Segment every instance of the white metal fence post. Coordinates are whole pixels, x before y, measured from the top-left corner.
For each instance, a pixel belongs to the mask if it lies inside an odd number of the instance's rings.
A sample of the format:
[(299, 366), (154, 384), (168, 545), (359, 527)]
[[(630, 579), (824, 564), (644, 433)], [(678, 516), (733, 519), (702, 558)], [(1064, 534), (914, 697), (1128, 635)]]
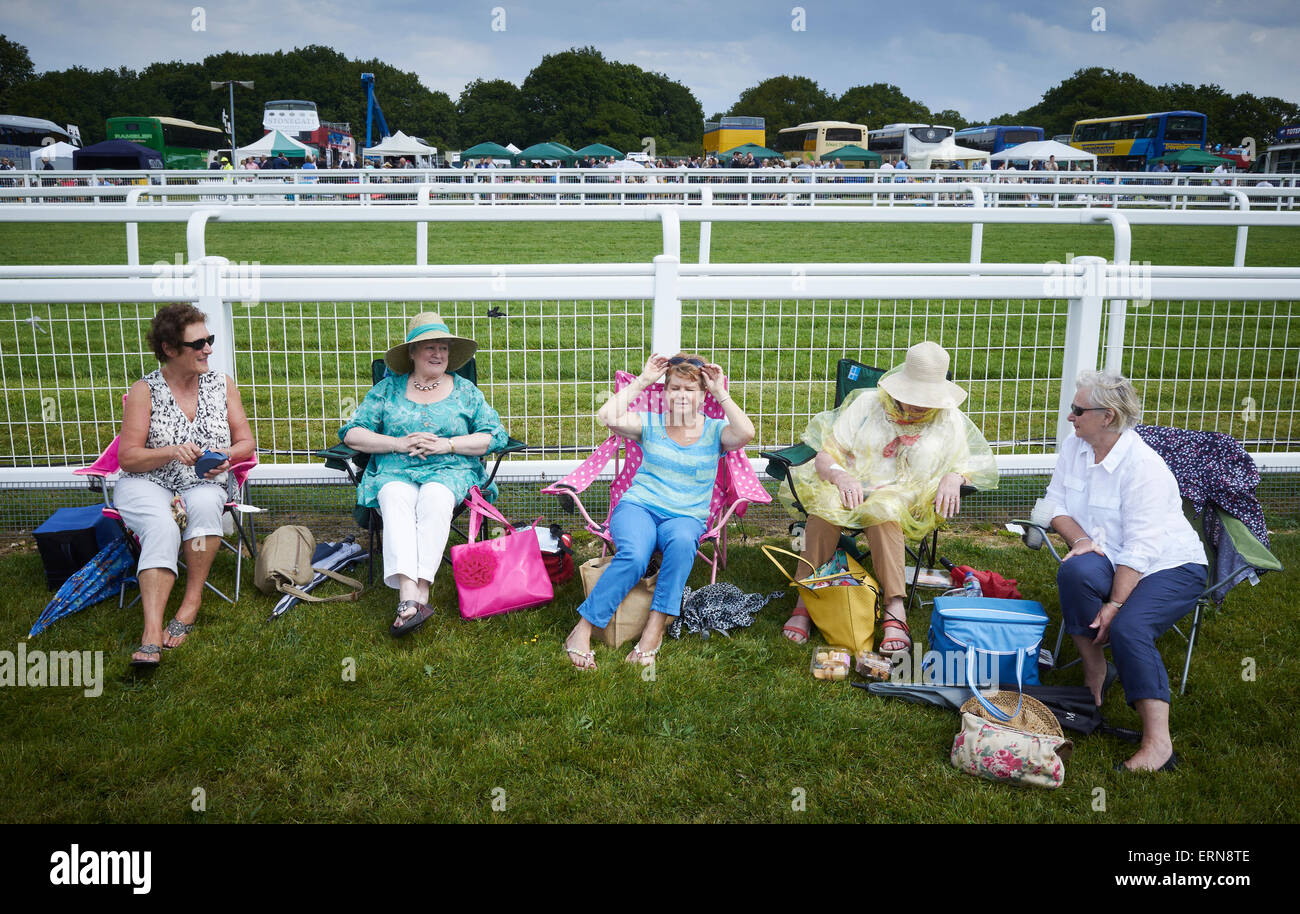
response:
[(679, 258), (661, 253), (654, 258), (654, 289), (651, 350), (663, 355), (670, 355), (681, 350), (681, 321), (682, 309), (679, 294)]
[[(710, 264), (711, 250), (711, 221), (701, 221), (699, 225), (699, 264)], [(701, 207), (707, 208), (712, 206), (712, 189), (706, 185), (700, 185), (700, 203)]]
[(1105, 257), (1073, 257), (1072, 266), (1081, 267), (1081, 271), (1067, 270), (1065, 279), (1068, 304), (1056, 438), (1058, 450), (1072, 428), (1065, 417), (1075, 392), (1075, 379), (1081, 371), (1096, 369), (1100, 342), (1103, 286), (1106, 269)]
[(212, 354), (209, 360), (210, 369), (221, 371), (236, 379), (233, 342), (234, 332), (232, 306), (225, 288), (228, 284), (224, 274), (230, 262), (225, 258), (218, 256), (205, 256), (193, 262), (196, 298), (195, 304), (205, 315), (210, 333), (215, 335)]

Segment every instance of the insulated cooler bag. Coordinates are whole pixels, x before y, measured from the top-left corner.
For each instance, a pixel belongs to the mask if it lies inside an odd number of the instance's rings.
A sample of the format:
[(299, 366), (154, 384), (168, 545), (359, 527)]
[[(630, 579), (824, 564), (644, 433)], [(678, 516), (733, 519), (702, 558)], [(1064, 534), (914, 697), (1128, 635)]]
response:
[(103, 514), (103, 504), (89, 506), (60, 508), (34, 530), (34, 534), (45, 570), (47, 586), (51, 590), (56, 590), (106, 546), (124, 536), (122, 529), (115, 520)]
[[(999, 719), (1007, 719), (1002, 712), (990, 706), (980, 694), (980, 689), (991, 684), (978, 682), (977, 671), (992, 669), (996, 679), (993, 688), (1022, 690), (1025, 685), (1039, 685), (1037, 668), (1038, 652), (1048, 620), (1042, 605), (1035, 601), (959, 596), (936, 597), (930, 623), (927, 658), (923, 666), (927, 682), (939, 685), (968, 686), (982, 705)], [(949, 660), (959, 658), (961, 673), (957, 681), (950, 681), (953, 665)]]

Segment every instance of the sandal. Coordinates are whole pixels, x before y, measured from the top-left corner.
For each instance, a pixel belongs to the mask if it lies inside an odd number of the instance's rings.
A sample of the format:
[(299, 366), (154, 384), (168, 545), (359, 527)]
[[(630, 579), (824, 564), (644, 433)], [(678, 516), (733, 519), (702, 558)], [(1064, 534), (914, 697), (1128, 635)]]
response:
[(805, 607), (796, 606), (792, 611), (791, 618), (798, 617), (809, 618), (809, 631), (805, 631), (788, 623), (784, 626), (782, 631), (784, 636), (793, 643), (801, 645), (808, 642), (811, 632), (811, 618)]
[[(572, 664), (576, 669), (584, 671), (594, 670), (597, 668), (594, 657), (594, 650), (580, 651), (576, 649), (568, 647), (566, 641), (563, 646), (566, 654), (570, 656)], [(581, 664), (579, 661), (585, 661)]]
[[(159, 644), (143, 643), (132, 653), (143, 653), (149, 655), (158, 655), (162, 652)], [(133, 658), (130, 662), (131, 666), (137, 668), (147, 668), (151, 669), (159, 666), (160, 658), (149, 660), (145, 660)]]
[[(184, 637), (189, 635), (195, 627), (195, 623), (184, 624), (177, 618), (173, 618), (166, 627), (165, 633), (173, 637)], [(170, 650), (181, 645), (175, 645), (175, 646), (163, 644), (162, 647), (165, 650)]]
[[(630, 663), (634, 662), (642, 666), (653, 666), (656, 662), (655, 658), (657, 654), (662, 647), (662, 641), (660, 646), (650, 651), (646, 651), (641, 648), (638, 641), (630, 653), (638, 658), (635, 662), (631, 660), (625, 661)], [(649, 662), (644, 662), (648, 659)]]
[[(910, 629), (907, 623), (888, 614), (882, 624), (882, 638), (880, 648), (880, 653), (887, 656), (909, 652), (912, 646), (912, 641), (910, 635)], [(884, 632), (891, 627), (900, 630), (904, 633), (904, 637), (895, 636), (883, 637)], [(885, 643), (904, 643), (902, 648), (886, 649)]]
[[(390, 629), (390, 634), (394, 637), (400, 637), (415, 631), (423, 625), (434, 613), (433, 608), (426, 604), (415, 600), (407, 600), (399, 603), (397, 609), (397, 615)], [(401, 615), (409, 609), (414, 609), (413, 614), (404, 620)]]

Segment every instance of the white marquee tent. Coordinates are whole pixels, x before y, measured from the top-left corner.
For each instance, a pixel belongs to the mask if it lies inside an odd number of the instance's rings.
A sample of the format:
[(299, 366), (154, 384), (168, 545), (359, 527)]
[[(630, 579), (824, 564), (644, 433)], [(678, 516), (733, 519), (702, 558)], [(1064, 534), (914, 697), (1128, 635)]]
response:
[(1095, 165), (1097, 156), (1083, 150), (1051, 140), (1022, 143), (1005, 149), (991, 156), (992, 161), (1025, 161), (1040, 160), (1045, 162), (1054, 155), (1059, 162), (1074, 161), (1087, 161)]

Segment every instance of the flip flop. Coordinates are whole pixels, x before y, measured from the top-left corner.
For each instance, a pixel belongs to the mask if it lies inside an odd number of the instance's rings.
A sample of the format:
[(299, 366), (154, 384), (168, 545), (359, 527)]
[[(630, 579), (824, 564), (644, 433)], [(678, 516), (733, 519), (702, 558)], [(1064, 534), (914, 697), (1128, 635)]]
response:
[[(194, 629), (195, 623), (184, 624), (177, 618), (173, 618), (166, 627), (165, 632), (173, 637), (179, 637), (188, 636)], [(175, 645), (175, 646), (163, 644), (162, 647), (166, 651), (182, 645)]]
[[(783, 628), (783, 634), (793, 643), (800, 645), (807, 643), (811, 634), (811, 618), (805, 607), (796, 607), (792, 610), (791, 618), (797, 617), (801, 617), (809, 619), (809, 630), (805, 631), (797, 627), (786, 624)], [(795, 635), (798, 637), (789, 637), (789, 635)]]
[(1156, 769), (1133, 769), (1128, 767), (1123, 761), (1116, 763), (1113, 769), (1117, 772), (1136, 774), (1158, 772), (1171, 772), (1177, 770), (1179, 762), (1176, 752), (1171, 752), (1171, 755), (1163, 765)]
[[(130, 666), (139, 669), (150, 669), (158, 667), (160, 663), (160, 658), (151, 660), (144, 660), (133, 658), (130, 662)], [(160, 655), (161, 649), (159, 644), (143, 643), (132, 653), (142, 653), (150, 655)]]
[(581, 651), (567, 647), (567, 641), (563, 646), (565, 651), (570, 657), (589, 662), (590, 666), (584, 666), (580, 665), (576, 662), (572, 663), (574, 668), (585, 672), (597, 669), (595, 662), (594, 655), (594, 650)]
[[(661, 643), (660, 647), (650, 651), (646, 651), (641, 648), (638, 642), (634, 647), (631, 653), (636, 655), (639, 659), (635, 661), (627, 661), (634, 662), (642, 666), (653, 666), (656, 662), (655, 658), (663, 644)], [(649, 663), (643, 662), (648, 659)]]
[[(882, 637), (880, 649), (880, 653), (889, 656), (910, 651), (912, 644), (909, 625), (905, 622), (889, 615), (882, 623)], [(905, 637), (890, 636), (885, 638), (885, 633), (891, 626), (904, 632)], [(883, 646), (887, 642), (903, 642), (907, 642), (903, 648), (887, 649)]]
[[(397, 608), (397, 617), (390, 629), (390, 634), (394, 637), (400, 637), (412, 633), (421, 627), (434, 613), (433, 608), (426, 604), (415, 600), (408, 600), (400, 602)], [(415, 611), (411, 617), (405, 620), (400, 619), (402, 613), (409, 607), (414, 607)]]

